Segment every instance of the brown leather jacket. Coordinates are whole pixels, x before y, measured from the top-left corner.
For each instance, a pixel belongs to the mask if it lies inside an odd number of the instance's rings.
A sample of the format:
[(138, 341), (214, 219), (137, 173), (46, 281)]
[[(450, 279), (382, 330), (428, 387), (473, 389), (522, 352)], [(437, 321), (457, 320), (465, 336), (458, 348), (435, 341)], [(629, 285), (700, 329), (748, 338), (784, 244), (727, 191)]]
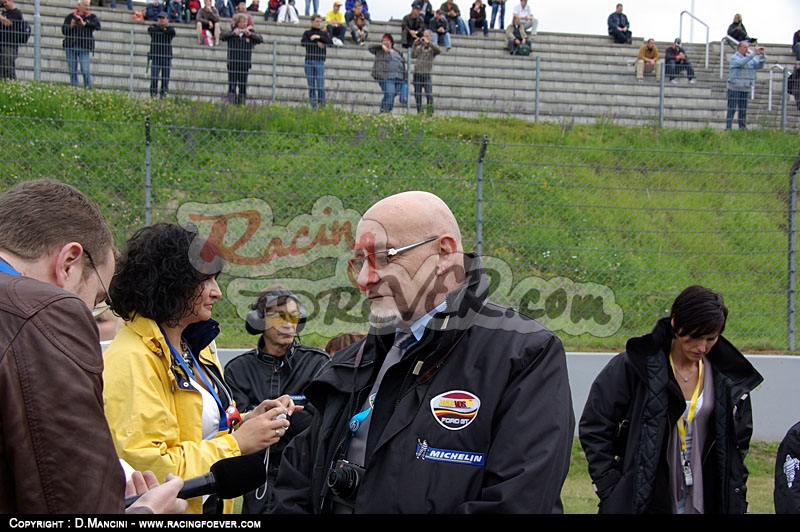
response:
[(104, 413), (102, 391), (103, 360), (96, 326), (89, 310), (79, 298), (55, 286), (29, 278), (0, 273), (0, 428), (0, 514), (17, 513), (48, 513), (97, 514), (124, 513), (125, 477), (116, 454)]

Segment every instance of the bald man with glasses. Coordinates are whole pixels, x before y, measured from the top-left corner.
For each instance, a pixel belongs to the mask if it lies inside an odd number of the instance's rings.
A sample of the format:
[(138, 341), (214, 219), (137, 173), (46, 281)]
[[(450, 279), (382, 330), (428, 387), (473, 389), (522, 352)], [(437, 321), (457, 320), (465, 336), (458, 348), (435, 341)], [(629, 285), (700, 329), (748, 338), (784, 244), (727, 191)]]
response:
[(294, 439), (285, 450), (275, 487), (276, 513), (380, 513), (384, 514), (465, 513), (563, 513), (560, 493), (568, 470), (575, 425), (564, 349), (558, 337), (535, 320), (488, 300), (488, 282), (477, 255), (464, 252), (459, 226), (449, 207), (436, 195), (421, 191), (410, 191), (383, 198), (367, 210), (357, 225), (353, 259), (348, 262), (349, 278), (367, 299), (369, 332), (366, 338), (337, 352), (335, 359), (304, 391), (309, 402), (317, 411), (309, 428)]

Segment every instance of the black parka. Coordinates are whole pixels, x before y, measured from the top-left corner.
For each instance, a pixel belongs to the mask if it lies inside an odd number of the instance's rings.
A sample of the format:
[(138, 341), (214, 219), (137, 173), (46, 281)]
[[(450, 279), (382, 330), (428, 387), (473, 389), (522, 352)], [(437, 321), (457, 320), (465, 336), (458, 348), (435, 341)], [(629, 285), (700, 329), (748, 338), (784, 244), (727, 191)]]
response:
[[(670, 368), (669, 355), (673, 333), (669, 318), (661, 318), (651, 333), (628, 341), (626, 351), (613, 357), (593, 381), (579, 424), (579, 437), (588, 462), (589, 472), (600, 500), (599, 513), (672, 513), (667, 457), (669, 436), (686, 407), (684, 396)], [(746, 493), (747, 469), (744, 463), (752, 434), (752, 411), (750, 392), (764, 380), (749, 361), (722, 336), (703, 359), (713, 367), (714, 387), (714, 409), (709, 421), (702, 462), (705, 514), (741, 514), (747, 511)]]

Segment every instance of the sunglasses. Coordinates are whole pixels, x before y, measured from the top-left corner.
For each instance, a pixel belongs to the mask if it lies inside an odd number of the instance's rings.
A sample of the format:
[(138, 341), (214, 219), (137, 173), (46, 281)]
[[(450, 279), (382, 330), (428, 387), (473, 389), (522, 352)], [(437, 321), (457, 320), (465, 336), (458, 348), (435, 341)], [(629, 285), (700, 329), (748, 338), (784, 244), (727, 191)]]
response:
[(279, 325), (285, 322), (290, 324), (297, 325), (301, 321), (302, 317), (301, 313), (296, 312), (292, 313), (286, 312), (274, 312), (265, 314), (265, 319), (271, 323), (275, 325)]
[(367, 254), (361, 257), (357, 257), (349, 260), (347, 269), (350, 280), (355, 286), (358, 286), (357, 279), (365, 263), (368, 263), (372, 269), (377, 269), (379, 265), (382, 267), (390, 263), (392, 258), (404, 252), (433, 241), (437, 240), (440, 236), (435, 236), (424, 240), (410, 244), (385, 250)]

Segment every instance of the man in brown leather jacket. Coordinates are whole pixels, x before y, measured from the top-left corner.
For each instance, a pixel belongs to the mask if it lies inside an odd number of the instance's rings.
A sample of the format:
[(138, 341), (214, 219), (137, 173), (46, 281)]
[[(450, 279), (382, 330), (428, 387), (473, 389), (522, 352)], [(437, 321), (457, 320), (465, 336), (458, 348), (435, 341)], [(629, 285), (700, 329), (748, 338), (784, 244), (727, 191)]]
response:
[[(124, 498), (159, 485), (152, 472), (135, 472), (128, 486), (104, 414), (102, 387), (103, 362), (97, 327), (90, 310), (107, 300), (106, 288), (114, 272), (115, 251), (113, 235), (96, 205), (74, 187), (49, 180), (24, 181), (0, 196), (0, 425), (0, 514), (23, 513), (111, 514), (125, 512)], [(130, 512), (183, 513), (188, 503), (176, 497), (184, 482), (177, 476), (149, 492), (130, 506)]]

